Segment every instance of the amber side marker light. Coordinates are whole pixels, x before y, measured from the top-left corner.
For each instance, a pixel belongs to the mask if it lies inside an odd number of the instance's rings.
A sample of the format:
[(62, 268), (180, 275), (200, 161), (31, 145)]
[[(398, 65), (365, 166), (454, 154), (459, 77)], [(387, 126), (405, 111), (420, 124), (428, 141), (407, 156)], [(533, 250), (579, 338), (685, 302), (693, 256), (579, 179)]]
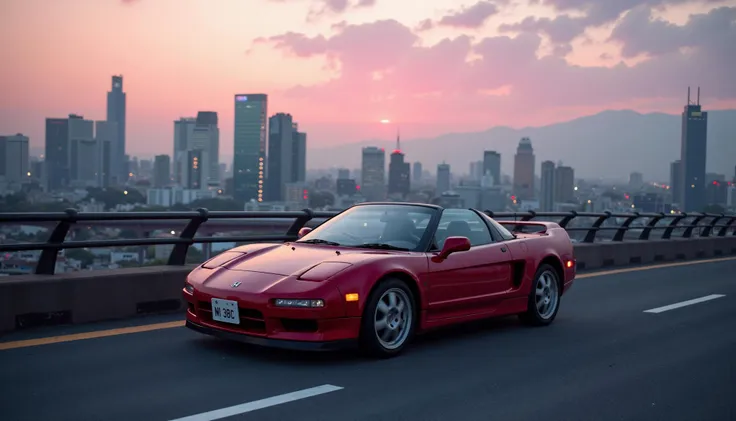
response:
[(359, 294), (357, 293), (349, 293), (345, 295), (345, 298), (346, 302), (354, 302), (359, 300)]
[(569, 269), (570, 268), (573, 266), (573, 262), (571, 261), (567, 261), (566, 265)]

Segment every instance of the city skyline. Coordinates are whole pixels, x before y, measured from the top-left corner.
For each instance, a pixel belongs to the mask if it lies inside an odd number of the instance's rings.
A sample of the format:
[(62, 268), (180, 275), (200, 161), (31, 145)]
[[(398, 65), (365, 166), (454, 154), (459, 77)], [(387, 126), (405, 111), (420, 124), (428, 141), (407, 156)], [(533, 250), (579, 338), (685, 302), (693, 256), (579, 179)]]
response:
[[(728, 2), (660, 3), (665, 8), (653, 11), (640, 6), (627, 10), (606, 10), (616, 16), (597, 26), (590, 19), (602, 10), (588, 9), (588, 19), (574, 20), (588, 31), (581, 35), (572, 30), (572, 50), (564, 60), (554, 56), (530, 59), (529, 51), (561, 53), (561, 42), (553, 46), (544, 26), (563, 25), (567, 10), (554, 9), (555, 0), (533, 5), (523, 1), (513, 8), (500, 1), (492, 8), (472, 7), (476, 3), (429, 0), (427, 10), (378, 0), (372, 7), (350, 7), (343, 13), (319, 13), (319, 2), (306, 0), (288, 5), (259, 1), (258, 24), (210, 33), (207, 29), (250, 14), (242, 3), (226, 2), (222, 7), (207, 9), (194, 0), (174, 9), (166, 1), (106, 2), (71, 0), (63, 6), (47, 5), (45, 14), (31, 13), (38, 0), (11, 3), (2, 21), (9, 32), (22, 21), (30, 41), (21, 40), (10, 52), (0, 83), (12, 101), (2, 102), (1, 131), (28, 135), (34, 150), (42, 143), (44, 117), (76, 113), (94, 120), (104, 120), (104, 90), (109, 88), (109, 75), (123, 74), (128, 95), (125, 140), (128, 155), (168, 154), (172, 128), (168, 122), (195, 109), (213, 110), (221, 116), (221, 151), (232, 150), (233, 109), (228, 105), (233, 93), (252, 91), (268, 93), (271, 113), (288, 112), (299, 116), (302, 129), (311, 134), (313, 148), (386, 137), (379, 121), (385, 118), (398, 122), (412, 138), (501, 126), (543, 125), (609, 109), (676, 112), (682, 105), (681, 85), (702, 85), (709, 110), (734, 108), (736, 95), (725, 71), (734, 57), (723, 53), (730, 42), (716, 42), (715, 36), (734, 36), (733, 26), (722, 27), (736, 16), (736, 7), (721, 7)], [(109, 47), (97, 49), (95, 65), (80, 67), (74, 57), (87, 49), (72, 49), (68, 60), (58, 60), (53, 45), (82, 37), (91, 49), (96, 40), (88, 34), (100, 28), (131, 36), (111, 38)], [(170, 28), (168, 21), (155, 20), (159, 37), (140, 38), (151, 31), (153, 15), (172, 9), (185, 18), (197, 13), (198, 31)], [(456, 62), (459, 57), (479, 56), (486, 58), (464, 67)], [(676, 35), (663, 44), (657, 25)], [(648, 36), (622, 37), (626, 29), (639, 29)], [(218, 62), (217, 69), (192, 64), (201, 62)], [(202, 37), (194, 47), (188, 41), (195, 33)], [(360, 44), (360, 58), (348, 51)], [(485, 65), (495, 60), (496, 70), (489, 72)], [(384, 36), (393, 36), (394, 42), (382, 45)], [(438, 64), (445, 62), (458, 68), (456, 72)], [(487, 80), (479, 81), (475, 73), (482, 70)], [(405, 67), (397, 65), (399, 56), (406, 57)], [(666, 21), (647, 21), (650, 14)], [(504, 56), (503, 66), (498, 67), (498, 56)], [(53, 77), (43, 72), (46, 67), (53, 70)], [(54, 67), (41, 65), (54, 59)], [(85, 17), (99, 16), (93, 23)], [(547, 73), (539, 78), (540, 66)], [(276, 16), (284, 18), (271, 26)], [(627, 66), (615, 66), (621, 59)]]

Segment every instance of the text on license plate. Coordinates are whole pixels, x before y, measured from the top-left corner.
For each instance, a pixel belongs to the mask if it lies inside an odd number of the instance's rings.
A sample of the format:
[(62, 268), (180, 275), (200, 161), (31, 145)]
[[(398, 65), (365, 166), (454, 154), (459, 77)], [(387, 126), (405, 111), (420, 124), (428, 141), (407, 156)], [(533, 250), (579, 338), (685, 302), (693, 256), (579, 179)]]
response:
[(212, 307), (212, 316), (213, 320), (233, 324), (239, 324), (240, 320), (237, 301), (235, 301), (213, 298), (211, 299)]

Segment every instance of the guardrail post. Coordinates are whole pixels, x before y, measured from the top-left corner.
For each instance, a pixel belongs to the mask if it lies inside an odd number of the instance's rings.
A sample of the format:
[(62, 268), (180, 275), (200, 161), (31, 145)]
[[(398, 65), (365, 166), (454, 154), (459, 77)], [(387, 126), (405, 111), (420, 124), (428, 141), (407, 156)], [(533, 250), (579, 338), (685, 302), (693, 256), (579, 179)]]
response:
[(305, 226), (307, 222), (309, 222), (313, 217), (313, 211), (310, 209), (303, 209), (304, 215), (297, 217), (287, 231), (286, 235), (290, 237), (297, 238), (299, 230)]
[(558, 224), (562, 229), (566, 228), (567, 224), (569, 224), (571, 220), (572, 220), (579, 214), (575, 210), (571, 211), (570, 211), (568, 215), (564, 217), (563, 218)]
[(700, 215), (696, 217), (694, 221), (688, 226), (683, 234), (682, 238), (690, 238), (694, 229), (694, 228), (698, 227), (699, 224), (701, 220), (705, 218), (708, 215), (700, 213)]
[(709, 237), (713, 229), (717, 225), (718, 221), (724, 218), (726, 216), (723, 214), (718, 215), (720, 216), (715, 216), (711, 222), (704, 229), (701, 233), (700, 236), (705, 237)]
[(616, 232), (614, 236), (612, 241), (616, 241), (619, 242), (623, 240), (626, 232), (631, 223), (635, 220), (640, 217), (639, 212), (635, 212), (632, 216), (627, 217), (627, 218), (620, 226)]
[(664, 213), (660, 213), (660, 214), (651, 218), (644, 229), (642, 231), (639, 237), (639, 240), (648, 240), (651, 232), (658, 222), (663, 219), (665, 215)]
[(47, 240), (47, 244), (52, 245), (58, 245), (58, 247), (51, 247), (42, 250), (40, 257), (35, 270), (35, 274), (39, 274), (54, 275), (58, 254), (62, 249), (62, 245), (71, 227), (75, 222), (78, 214), (76, 209), (68, 209), (64, 211), (68, 216), (64, 219), (59, 221)]
[(736, 219), (736, 217), (730, 217), (730, 219), (726, 223), (719, 231), (717, 235), (721, 237), (726, 236), (728, 229)]
[(167, 264), (170, 265), (185, 265), (189, 246), (193, 243), (193, 239), (202, 223), (206, 222), (208, 218), (208, 209), (200, 208), (196, 210), (199, 214), (191, 219), (186, 226), (181, 232), (179, 237), (180, 239), (189, 240), (185, 243), (176, 243), (169, 256)]
[(588, 243), (592, 243), (595, 241), (595, 237), (598, 230), (603, 223), (605, 221), (610, 218), (612, 212), (606, 211), (603, 215), (598, 218), (592, 225), (588, 231), (585, 238), (584, 238), (583, 242)]
[(678, 225), (681, 220), (688, 217), (688, 213), (684, 213), (674, 217), (665, 230), (661, 238), (664, 239), (670, 239), (672, 234), (674, 230)]

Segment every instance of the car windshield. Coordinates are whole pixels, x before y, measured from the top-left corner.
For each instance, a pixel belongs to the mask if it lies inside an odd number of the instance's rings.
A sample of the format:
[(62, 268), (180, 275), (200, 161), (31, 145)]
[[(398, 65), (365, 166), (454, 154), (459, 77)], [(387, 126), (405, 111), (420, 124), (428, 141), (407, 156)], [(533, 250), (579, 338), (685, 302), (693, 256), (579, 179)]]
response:
[(427, 231), (431, 217), (439, 211), (431, 207), (408, 205), (387, 205), (358, 205), (325, 222), (296, 242), (347, 246), (354, 247), (418, 251)]

